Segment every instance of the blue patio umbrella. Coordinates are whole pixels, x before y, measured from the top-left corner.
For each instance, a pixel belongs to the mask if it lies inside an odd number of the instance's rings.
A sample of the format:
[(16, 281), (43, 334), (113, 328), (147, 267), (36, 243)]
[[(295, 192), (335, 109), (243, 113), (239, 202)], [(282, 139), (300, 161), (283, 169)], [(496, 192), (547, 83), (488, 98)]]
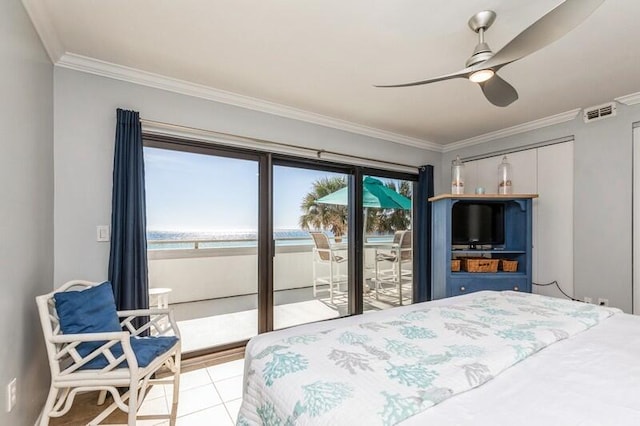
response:
[[(363, 179), (363, 206), (365, 209), (365, 216), (364, 229), (366, 232), (367, 208), (396, 209), (402, 209), (407, 210), (411, 209), (411, 200), (403, 195), (386, 186), (379, 180), (368, 176)], [(318, 199), (317, 203), (323, 204), (348, 205), (348, 187), (345, 187)]]

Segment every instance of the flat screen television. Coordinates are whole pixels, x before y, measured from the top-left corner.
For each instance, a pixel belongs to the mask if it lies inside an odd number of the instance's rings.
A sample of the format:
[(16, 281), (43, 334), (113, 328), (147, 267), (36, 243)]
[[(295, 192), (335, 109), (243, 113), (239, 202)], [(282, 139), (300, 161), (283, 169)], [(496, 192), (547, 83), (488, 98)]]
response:
[(486, 203), (475, 201), (459, 201), (452, 206), (452, 245), (467, 245), (473, 249), (478, 245), (486, 245), (497, 246), (504, 245), (504, 203)]

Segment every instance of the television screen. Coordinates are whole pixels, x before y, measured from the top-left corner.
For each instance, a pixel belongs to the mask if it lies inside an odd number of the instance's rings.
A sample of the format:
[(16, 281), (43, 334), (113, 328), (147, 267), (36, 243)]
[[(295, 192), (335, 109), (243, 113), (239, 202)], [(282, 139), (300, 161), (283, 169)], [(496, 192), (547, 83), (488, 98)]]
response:
[(457, 245), (468, 245), (472, 247), (476, 245), (504, 245), (504, 204), (500, 203), (485, 203), (473, 201), (460, 201), (453, 205), (452, 212), (452, 244)]

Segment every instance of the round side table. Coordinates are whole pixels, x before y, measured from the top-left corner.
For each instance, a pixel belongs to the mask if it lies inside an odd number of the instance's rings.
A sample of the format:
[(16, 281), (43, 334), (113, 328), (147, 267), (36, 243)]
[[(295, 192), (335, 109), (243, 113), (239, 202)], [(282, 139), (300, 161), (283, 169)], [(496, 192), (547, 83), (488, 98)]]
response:
[(150, 298), (149, 305), (151, 306), (155, 305), (159, 309), (168, 309), (169, 301), (169, 293), (173, 290), (169, 288), (149, 288), (149, 294)]

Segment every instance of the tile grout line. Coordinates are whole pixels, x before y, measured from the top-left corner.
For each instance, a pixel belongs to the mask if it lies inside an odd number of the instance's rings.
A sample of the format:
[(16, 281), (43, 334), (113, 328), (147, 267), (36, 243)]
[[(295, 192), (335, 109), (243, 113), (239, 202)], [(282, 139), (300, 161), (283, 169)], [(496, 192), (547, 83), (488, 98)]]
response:
[[(218, 395), (222, 401), (223, 405), (228, 416), (234, 426), (236, 423), (236, 421), (231, 414), (230, 410), (227, 405), (227, 402), (235, 401), (239, 398), (229, 401), (224, 401), (216, 385), (216, 381), (214, 380), (212, 375), (209, 370), (209, 368), (206, 369), (208, 375), (210, 377)], [(225, 378), (217, 381), (221, 381), (238, 377), (243, 376), (243, 374), (238, 374), (240, 375), (235, 375), (231, 377)]]
[[(232, 424), (235, 425), (236, 423), (236, 418), (235, 420), (231, 414), (230, 410), (227, 405), (227, 402), (223, 402), (223, 404), (228, 416), (231, 420)], [(236, 400), (228, 401), (229, 402), (236, 401), (237, 399)]]

